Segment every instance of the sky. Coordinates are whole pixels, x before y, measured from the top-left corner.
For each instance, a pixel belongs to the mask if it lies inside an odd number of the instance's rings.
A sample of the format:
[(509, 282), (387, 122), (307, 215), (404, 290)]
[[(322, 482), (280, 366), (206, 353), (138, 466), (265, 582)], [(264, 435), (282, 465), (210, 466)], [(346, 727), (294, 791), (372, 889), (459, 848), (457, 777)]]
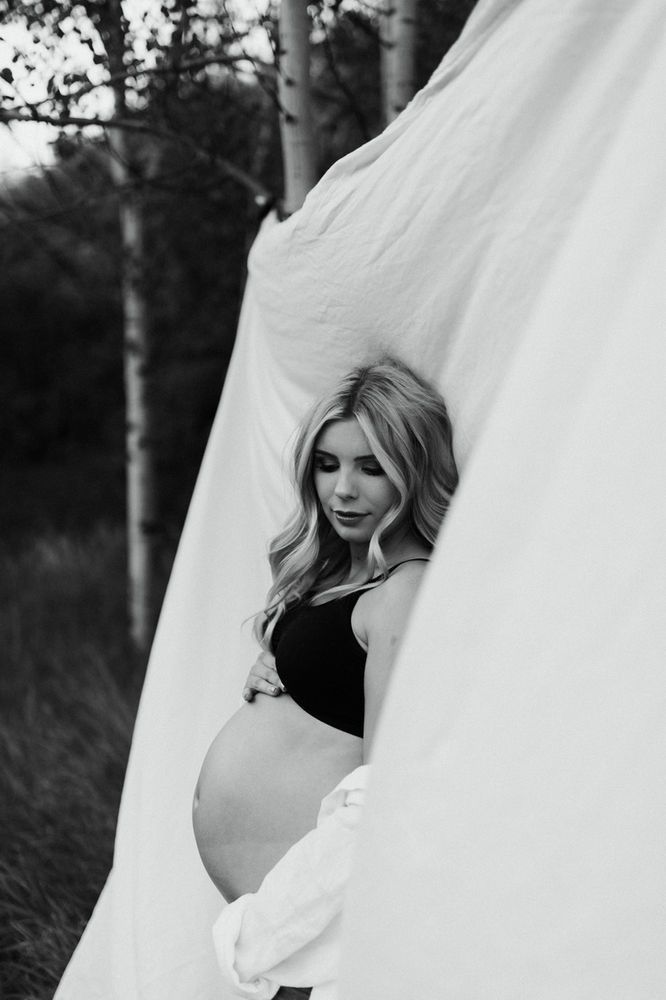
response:
[(27, 123), (10, 129), (5, 124), (0, 129), (0, 174), (5, 179), (15, 176), (21, 176), (26, 170), (41, 166), (45, 166), (53, 161), (50, 144), (56, 134), (56, 130), (44, 125)]
[[(34, 43), (27, 29), (15, 24), (0, 24), (0, 67), (10, 66), (16, 77), (14, 86), (0, 79), (0, 90), (11, 99), (23, 98), (34, 101), (46, 96), (46, 81), (54, 69), (52, 56), (44, 57)], [(51, 126), (28, 123), (18, 123), (9, 128), (4, 124), (0, 124), (0, 181), (19, 176), (26, 170), (35, 169), (54, 161), (50, 145), (58, 133)], [(92, 66), (92, 55), (89, 49), (78, 40), (75, 33), (68, 32), (62, 42), (59, 54), (60, 68), (74, 69), (83, 67), (94, 74), (97, 68)], [(159, 0), (125, 0), (124, 7), (141, 48), (142, 26), (156, 17), (160, 22)], [(87, 97), (81, 111), (105, 116), (109, 111), (110, 95), (99, 89)], [(238, 22), (256, 16), (257, 8), (265, 5), (263, 0), (232, 0), (228, 5), (233, 9)], [(15, 50), (31, 53), (37, 67), (34, 72), (21, 78), (19, 74), (20, 63), (11, 63)], [(262, 49), (267, 45), (264, 37), (258, 40)], [(262, 52), (261, 56), (270, 57), (270, 53)], [(202, 0), (203, 7), (208, 0)]]
[[(55, 136), (55, 130), (47, 126), (34, 123), (22, 124), (9, 127), (5, 124), (0, 125), (0, 176), (3, 180), (10, 176), (20, 175), (24, 171), (40, 164), (48, 164), (52, 159), (49, 143)], [(15, 48), (28, 49), (29, 37), (26, 31), (21, 30), (18, 26), (3, 24), (0, 30), (0, 67), (10, 66)], [(24, 96), (32, 96), (39, 91), (40, 80), (25, 79), (19, 83)], [(12, 89), (3, 81), (0, 85), (5, 95), (13, 96)]]

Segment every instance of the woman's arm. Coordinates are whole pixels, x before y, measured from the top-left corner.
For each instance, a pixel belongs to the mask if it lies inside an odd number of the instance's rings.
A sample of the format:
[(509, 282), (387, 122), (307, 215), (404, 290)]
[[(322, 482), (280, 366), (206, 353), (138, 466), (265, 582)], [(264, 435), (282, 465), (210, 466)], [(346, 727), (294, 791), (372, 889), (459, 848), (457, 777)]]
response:
[(357, 634), (367, 645), (368, 651), (365, 670), (365, 706), (363, 747), (364, 761), (368, 761), (380, 712), (400, 645), (406, 629), (414, 600), (425, 570), (424, 563), (409, 563), (401, 567), (382, 584), (359, 599), (352, 622), (358, 629)]

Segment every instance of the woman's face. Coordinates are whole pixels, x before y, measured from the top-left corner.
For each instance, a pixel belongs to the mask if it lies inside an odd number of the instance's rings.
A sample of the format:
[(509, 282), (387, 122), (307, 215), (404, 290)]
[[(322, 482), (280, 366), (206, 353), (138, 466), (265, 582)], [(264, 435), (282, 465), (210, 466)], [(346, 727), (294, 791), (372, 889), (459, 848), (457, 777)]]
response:
[(314, 452), (314, 481), (315, 489), (325, 515), (339, 536), (350, 544), (352, 548), (365, 549), (375, 529), (389, 509), (398, 501), (399, 495), (374, 455), (366, 436), (355, 418), (329, 422), (316, 440)]

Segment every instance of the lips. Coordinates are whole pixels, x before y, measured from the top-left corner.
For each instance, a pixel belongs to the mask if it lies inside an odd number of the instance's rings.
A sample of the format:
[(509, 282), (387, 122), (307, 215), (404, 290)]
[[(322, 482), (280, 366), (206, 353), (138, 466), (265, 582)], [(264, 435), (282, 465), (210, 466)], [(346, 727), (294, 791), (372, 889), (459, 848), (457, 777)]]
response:
[(338, 520), (342, 523), (350, 524), (355, 523), (367, 515), (364, 513), (350, 511), (334, 510), (333, 512)]

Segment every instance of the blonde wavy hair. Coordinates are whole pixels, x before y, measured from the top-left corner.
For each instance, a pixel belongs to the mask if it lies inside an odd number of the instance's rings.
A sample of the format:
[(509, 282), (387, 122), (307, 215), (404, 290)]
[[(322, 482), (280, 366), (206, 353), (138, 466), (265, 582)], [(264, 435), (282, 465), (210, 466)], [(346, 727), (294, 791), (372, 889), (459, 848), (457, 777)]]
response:
[[(349, 372), (330, 395), (323, 398), (309, 411), (298, 430), (293, 453), (292, 477), (298, 499), (298, 505), (283, 530), (270, 542), (269, 557), (273, 580), (265, 608), (255, 619), (255, 635), (266, 650), (270, 650), (273, 629), (288, 607), (299, 602), (374, 586), (386, 579), (388, 568), (380, 542), (405, 523), (431, 549), (459, 479), (452, 446), (452, 429), (444, 401), (436, 390), (407, 366), (393, 357), (385, 356), (377, 361)], [(319, 435), (330, 422), (352, 418), (357, 420), (385, 474), (396, 489), (398, 498), (377, 526), (369, 542), (365, 578), (352, 584), (344, 583), (350, 568), (350, 546), (338, 536), (321, 509), (314, 485), (314, 453)]]

